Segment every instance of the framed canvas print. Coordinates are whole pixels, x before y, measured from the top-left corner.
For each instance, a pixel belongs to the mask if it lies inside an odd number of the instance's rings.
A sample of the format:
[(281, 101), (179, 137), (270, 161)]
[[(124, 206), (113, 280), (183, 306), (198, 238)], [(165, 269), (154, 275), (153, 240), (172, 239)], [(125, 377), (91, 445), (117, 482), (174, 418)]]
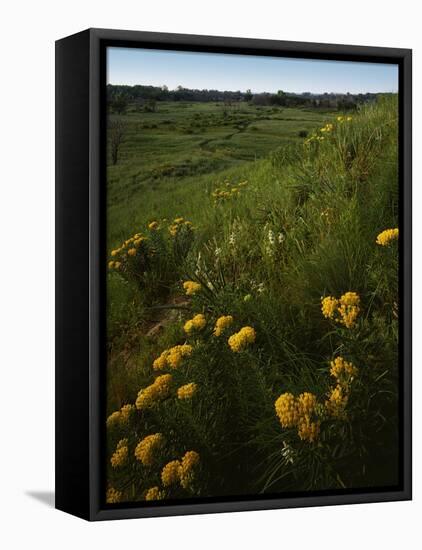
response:
[(411, 50), (91, 29), (56, 42), (56, 278), (56, 508), (92, 520), (411, 499)]

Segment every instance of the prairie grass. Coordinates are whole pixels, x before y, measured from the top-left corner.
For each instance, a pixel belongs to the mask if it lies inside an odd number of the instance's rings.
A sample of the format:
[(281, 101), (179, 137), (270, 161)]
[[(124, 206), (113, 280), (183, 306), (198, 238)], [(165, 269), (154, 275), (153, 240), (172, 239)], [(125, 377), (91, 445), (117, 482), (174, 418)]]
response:
[[(382, 230), (398, 227), (398, 123), (397, 96), (384, 96), (350, 116), (288, 109), (268, 113), (247, 107), (226, 117), (207, 104), (165, 105), (160, 113), (123, 115), (129, 129), (119, 163), (108, 168), (108, 241), (110, 254), (135, 233), (146, 239), (131, 258), (128, 254), (129, 244), (109, 260), (122, 262), (108, 273), (108, 332), (107, 403), (109, 415), (130, 403), (130, 413), (108, 423), (108, 479), (113, 500), (143, 500), (151, 487), (160, 499), (334, 489), (395, 485), (398, 480), (398, 241), (394, 239), (382, 246), (375, 242)], [(148, 468), (134, 456), (134, 449), (144, 436), (162, 433), (164, 442)], [(138, 393), (164, 374), (171, 374), (170, 385), (157, 389), (151, 407), (136, 407)], [(180, 345), (193, 348), (186, 356), (176, 358), (176, 366), (153, 367), (155, 361), (164, 351)], [(118, 468), (109, 463), (119, 441), (128, 448), (128, 456)], [(353, 375), (344, 371), (337, 379), (330, 371), (337, 357), (353, 365)], [(166, 485), (161, 475), (164, 465), (176, 459), (174, 484)], [(253, 336), (238, 336), (238, 350), (233, 350), (228, 339), (245, 327), (253, 328)], [(214, 333), (216, 319), (231, 315), (232, 322), (218, 337)], [(177, 389), (193, 382), (196, 386), (191, 399), (178, 399)], [(333, 298), (333, 315), (323, 316), (321, 301), (325, 297)], [(206, 324), (186, 331), (185, 323), (200, 313)], [(186, 296), (185, 281), (194, 281), (196, 291)], [(199, 463), (194, 460), (182, 459), (187, 451), (199, 453)], [(277, 402), (280, 395), (294, 396)]]

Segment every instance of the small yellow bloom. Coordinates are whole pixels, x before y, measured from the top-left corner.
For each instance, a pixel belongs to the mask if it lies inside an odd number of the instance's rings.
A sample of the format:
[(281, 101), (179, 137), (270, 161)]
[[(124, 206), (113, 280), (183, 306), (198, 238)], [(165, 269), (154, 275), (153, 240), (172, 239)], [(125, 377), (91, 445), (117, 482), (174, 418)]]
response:
[(130, 248), (128, 251), (128, 255), (131, 256), (135, 256), (137, 252), (136, 248)]
[(119, 441), (117, 445), (116, 449), (112, 456), (110, 460), (112, 467), (115, 468), (123, 466), (126, 462), (128, 457), (128, 441), (126, 438)]
[(347, 394), (343, 387), (338, 383), (336, 387), (332, 388), (328, 396), (328, 400), (325, 402), (325, 406), (328, 413), (332, 416), (337, 418), (345, 415), (345, 408), (347, 404), (348, 398)]
[(161, 433), (158, 433), (147, 436), (139, 442), (135, 449), (135, 457), (145, 466), (152, 466), (154, 462), (155, 457), (157, 453), (162, 447), (164, 443), (164, 439)]
[(187, 357), (192, 354), (193, 349), (191, 345), (186, 344), (175, 346), (167, 350), (164, 350), (158, 358), (154, 360), (153, 365), (153, 370), (163, 370), (166, 368), (177, 369), (181, 365), (183, 358)]
[(197, 391), (197, 384), (193, 382), (182, 386), (178, 388), (177, 393), (178, 399), (183, 400), (187, 400), (192, 399), (192, 398)]
[(159, 225), (160, 224), (156, 221), (152, 221), (152, 222), (148, 224), (148, 228), (151, 230), (155, 230), (158, 229)]
[(307, 416), (300, 419), (298, 423), (298, 434), (300, 439), (304, 441), (314, 442), (318, 438), (320, 431), (320, 421), (311, 421)]
[(200, 459), (199, 454), (195, 451), (187, 451), (183, 457), (180, 467), (180, 482), (181, 486), (185, 489), (191, 488), (195, 475), (195, 468), (199, 465)]
[(330, 364), (330, 373), (338, 382), (343, 381), (352, 381), (356, 377), (358, 373), (358, 369), (350, 362), (346, 361), (342, 356), (337, 356)]
[(113, 269), (115, 267), (115, 263), (114, 261), (110, 261), (108, 264), (109, 269)]
[(162, 484), (166, 487), (177, 484), (180, 480), (181, 468), (181, 464), (179, 460), (174, 460), (165, 465), (161, 473)]
[(398, 228), (393, 228), (395, 229), (387, 229), (383, 231), (377, 236), (376, 243), (381, 246), (388, 246), (392, 241), (397, 240), (399, 236), (399, 232)]
[(249, 344), (253, 344), (256, 338), (256, 334), (255, 329), (249, 326), (245, 326), (238, 332), (234, 334), (228, 339), (228, 343), (232, 351), (236, 353), (243, 351)]
[(214, 336), (220, 336), (227, 328), (231, 326), (233, 322), (233, 318), (230, 314), (226, 316), (221, 316), (221, 317), (217, 319), (213, 332)]
[(121, 501), (122, 497), (122, 492), (117, 490), (112, 487), (111, 487), (107, 489), (106, 498), (106, 502), (109, 504), (119, 503)]
[(185, 331), (188, 335), (192, 333), (193, 332), (202, 330), (206, 325), (206, 320), (204, 315), (202, 314), (196, 314), (192, 319), (187, 321), (184, 325), (184, 329)]
[(154, 486), (147, 491), (145, 495), (145, 500), (148, 501), (162, 500), (164, 497), (164, 493), (160, 490), (158, 486)]
[(172, 376), (169, 374), (166, 374), (159, 376), (155, 379), (154, 383), (147, 387), (140, 390), (136, 400), (136, 408), (140, 410), (146, 409), (152, 407), (159, 402), (162, 401), (170, 396), (172, 380)]
[(322, 298), (321, 307), (322, 313), (325, 318), (333, 319), (338, 307), (338, 300), (335, 298), (330, 296), (326, 296), (328, 297)]
[(187, 281), (183, 283), (183, 287), (185, 291), (186, 295), (190, 296), (195, 294), (202, 289), (201, 284), (193, 281)]
[(283, 428), (290, 428), (296, 426), (299, 416), (299, 412), (297, 402), (293, 394), (286, 392), (287, 393), (281, 394), (275, 403), (275, 407), (276, 413), (278, 417)]

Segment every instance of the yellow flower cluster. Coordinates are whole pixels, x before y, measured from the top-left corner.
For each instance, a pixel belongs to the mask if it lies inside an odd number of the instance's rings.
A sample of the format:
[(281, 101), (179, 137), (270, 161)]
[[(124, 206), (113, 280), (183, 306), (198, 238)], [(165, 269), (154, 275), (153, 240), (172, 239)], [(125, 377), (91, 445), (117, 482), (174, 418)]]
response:
[(135, 457), (145, 466), (151, 466), (154, 462), (155, 457), (157, 452), (161, 449), (164, 443), (164, 439), (161, 433), (155, 433), (147, 436), (138, 443), (135, 449)]
[(152, 231), (157, 230), (159, 226), (159, 222), (157, 221), (153, 221), (148, 224), (148, 229)]
[(177, 393), (178, 399), (183, 400), (187, 400), (192, 399), (192, 398), (197, 391), (197, 384), (193, 382), (186, 384), (178, 388)]
[(187, 451), (183, 457), (180, 468), (180, 482), (181, 486), (185, 489), (189, 489), (191, 486), (194, 479), (195, 468), (199, 464), (200, 460), (199, 454), (195, 451)]
[(358, 294), (354, 292), (347, 292), (343, 295), (342, 295), (339, 301), (339, 306), (338, 310), (340, 315), (340, 322), (348, 328), (352, 328), (355, 326), (357, 317), (360, 311), (360, 298)]
[(280, 395), (278, 399), (276, 400), (275, 405), (276, 414), (278, 417), (283, 428), (290, 428), (296, 426), (298, 419), (298, 409), (296, 400), (293, 394), (287, 392)]
[(110, 460), (112, 467), (114, 468), (122, 466), (126, 463), (128, 456), (128, 439), (126, 438), (119, 441), (117, 445), (116, 449), (112, 456)]
[(342, 356), (337, 356), (330, 364), (330, 373), (338, 382), (342, 381), (346, 382), (350, 382), (356, 377), (358, 373), (358, 369), (350, 362), (346, 361)]
[(376, 243), (381, 246), (388, 246), (392, 241), (397, 240), (399, 236), (399, 232), (398, 228), (393, 228), (395, 229), (387, 229), (383, 231), (377, 236)]
[(345, 122), (349, 122), (352, 121), (352, 116), (337, 116), (337, 121), (341, 123)]
[(319, 130), (324, 133), (326, 132), (330, 132), (333, 131), (334, 127), (335, 126), (331, 123), (327, 123), (327, 124)]
[(345, 408), (347, 404), (348, 398), (347, 391), (342, 385), (338, 384), (333, 388), (331, 389), (328, 395), (328, 400), (326, 400), (325, 405), (327, 412), (334, 417), (340, 417), (344, 416), (345, 412)]
[(164, 492), (160, 490), (158, 486), (154, 486), (147, 491), (145, 495), (145, 500), (147, 501), (151, 501), (162, 500), (164, 497)]
[(249, 326), (245, 326), (238, 332), (229, 337), (228, 342), (230, 347), (233, 352), (240, 352), (245, 349), (248, 344), (253, 344), (256, 338), (256, 334), (255, 329)]
[(173, 223), (169, 226), (169, 230), (170, 234), (172, 237), (176, 237), (179, 232), (184, 228), (190, 231), (193, 230), (192, 224), (191, 222), (186, 220), (182, 217), (179, 217), (174, 219)]
[(225, 182), (223, 186), (215, 189), (211, 194), (215, 202), (216, 203), (226, 201), (236, 197), (240, 196), (241, 192), (241, 188), (246, 186), (249, 183), (245, 180), (233, 186), (230, 182)]
[(111, 255), (114, 260), (109, 261), (108, 265), (109, 269), (119, 270), (122, 269), (122, 265), (124, 265), (128, 259), (128, 257), (132, 257), (137, 256), (138, 250), (147, 239), (147, 238), (140, 233), (136, 233), (131, 237), (123, 242), (121, 246), (111, 251)]
[(163, 471), (162, 469), (161, 476), (162, 482), (165, 487), (176, 484), (180, 482), (181, 464), (179, 460), (173, 460), (164, 466)]
[(172, 376), (169, 374), (164, 374), (156, 378), (153, 384), (139, 391), (136, 401), (136, 405), (137, 409), (142, 410), (154, 406), (156, 403), (165, 399), (170, 395), (172, 380)]
[(330, 296), (321, 299), (321, 310), (324, 317), (334, 320), (342, 324), (348, 328), (352, 328), (356, 325), (356, 320), (360, 311), (360, 298), (358, 294), (354, 292), (347, 292), (338, 299), (334, 297)]
[(226, 315), (228, 316), (222, 316), (218, 318), (215, 324), (214, 330), (213, 332), (214, 336), (218, 336), (222, 335), (225, 330), (232, 325), (233, 321), (233, 317), (230, 315)]
[(190, 488), (194, 479), (195, 468), (196, 468), (200, 461), (200, 455), (195, 451), (187, 451), (181, 460), (174, 460), (165, 465), (161, 473), (161, 479), (164, 486), (166, 487), (180, 483), (182, 487), (186, 489)]
[(314, 442), (318, 437), (320, 429), (320, 424), (319, 420), (312, 420), (317, 406), (317, 400), (315, 395), (309, 392), (305, 392), (301, 394), (296, 398), (293, 394), (287, 392), (280, 395), (275, 404), (276, 415), (279, 419), (281, 426), (285, 428), (290, 428), (297, 427), (300, 439), (305, 441)]
[(127, 423), (132, 413), (135, 409), (134, 405), (127, 404), (122, 406), (120, 410), (114, 412), (107, 418), (106, 425), (110, 428), (119, 424), (123, 424)]
[(186, 295), (190, 296), (195, 294), (199, 291), (201, 290), (201, 284), (193, 281), (187, 281), (183, 283), (183, 287), (185, 291)]
[(187, 321), (184, 325), (184, 329), (185, 331), (188, 335), (194, 332), (202, 330), (206, 325), (206, 320), (204, 315), (202, 314), (197, 314), (191, 319)]
[(338, 307), (338, 301), (335, 297), (328, 296), (323, 298), (322, 297), (321, 306), (322, 313), (325, 318), (334, 319), (334, 317), (337, 311)]
[(163, 370), (167, 368), (174, 369), (179, 368), (184, 358), (191, 355), (193, 349), (191, 345), (185, 344), (181, 345), (178, 345), (163, 351), (159, 357), (153, 361), (153, 370)]
[(106, 502), (109, 504), (119, 503), (121, 501), (122, 497), (122, 492), (117, 490), (112, 487), (109, 487), (106, 494)]

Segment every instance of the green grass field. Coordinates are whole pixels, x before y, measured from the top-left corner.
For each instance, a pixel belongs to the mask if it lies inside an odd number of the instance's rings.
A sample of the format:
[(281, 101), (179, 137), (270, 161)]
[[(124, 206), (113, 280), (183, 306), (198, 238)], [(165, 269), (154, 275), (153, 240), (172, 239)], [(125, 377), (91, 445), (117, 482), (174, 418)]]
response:
[(377, 236), (398, 226), (397, 98), (389, 95), (351, 115), (308, 110), (205, 103), (158, 103), (157, 112), (130, 111), (109, 118), (124, 123), (124, 139), (115, 165), (109, 160), (107, 180), (108, 273), (108, 360), (107, 373), (109, 502), (299, 491), (394, 485), (397, 481), (397, 356), (398, 352), (397, 231)]

